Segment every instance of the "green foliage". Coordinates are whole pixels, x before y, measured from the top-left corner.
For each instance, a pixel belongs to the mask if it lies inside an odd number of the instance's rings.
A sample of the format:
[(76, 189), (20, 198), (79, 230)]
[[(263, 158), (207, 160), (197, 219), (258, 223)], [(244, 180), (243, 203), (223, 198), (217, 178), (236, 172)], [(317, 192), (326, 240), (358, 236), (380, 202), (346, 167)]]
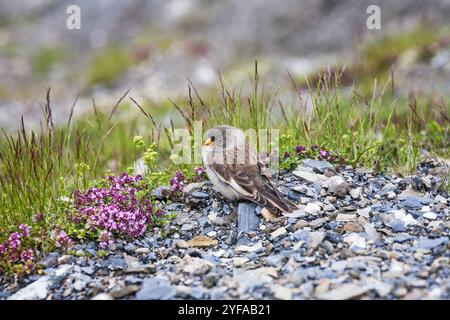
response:
[(65, 56), (65, 51), (61, 48), (43, 48), (35, 54), (32, 58), (32, 67), (34, 72), (38, 75), (47, 75), (56, 64), (64, 60)]
[(92, 85), (99, 84), (107, 86), (112, 86), (117, 79), (133, 64), (133, 59), (130, 52), (118, 46), (109, 46), (93, 58), (90, 68), (87, 71), (87, 84)]

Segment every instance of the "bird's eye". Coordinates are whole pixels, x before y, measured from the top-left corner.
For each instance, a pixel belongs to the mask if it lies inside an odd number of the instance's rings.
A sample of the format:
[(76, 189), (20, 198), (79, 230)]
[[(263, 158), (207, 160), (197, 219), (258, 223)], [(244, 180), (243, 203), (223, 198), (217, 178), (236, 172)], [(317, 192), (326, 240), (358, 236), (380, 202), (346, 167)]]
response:
[(211, 138), (210, 138), (213, 143), (215, 140), (215, 136), (211, 136)]

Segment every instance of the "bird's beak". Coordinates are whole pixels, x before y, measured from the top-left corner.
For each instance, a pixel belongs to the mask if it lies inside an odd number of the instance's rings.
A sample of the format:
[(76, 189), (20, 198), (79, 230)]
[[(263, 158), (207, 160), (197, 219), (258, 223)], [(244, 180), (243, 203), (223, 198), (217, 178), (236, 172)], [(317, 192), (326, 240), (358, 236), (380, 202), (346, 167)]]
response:
[(209, 138), (205, 141), (204, 146), (208, 146), (214, 143), (214, 142)]

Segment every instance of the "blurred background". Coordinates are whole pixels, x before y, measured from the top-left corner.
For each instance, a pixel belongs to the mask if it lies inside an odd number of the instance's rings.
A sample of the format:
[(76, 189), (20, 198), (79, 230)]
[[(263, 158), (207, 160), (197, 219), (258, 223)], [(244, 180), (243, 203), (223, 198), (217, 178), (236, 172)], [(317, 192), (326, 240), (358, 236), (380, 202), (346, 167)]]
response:
[[(349, 86), (356, 82), (363, 90), (372, 86), (375, 78), (380, 83), (388, 78), (393, 69), (397, 94), (406, 95), (413, 91), (437, 97), (448, 94), (450, 87), (450, 0), (387, 0), (383, 1), (339, 0), (249, 0), (245, 1), (233, 0), (214, 1), (200, 0), (78, 0), (23, 0), (0, 2), (0, 126), (5, 129), (14, 129), (23, 113), (28, 124), (39, 121), (47, 87), (51, 87), (53, 108), (56, 118), (65, 119), (76, 96), (79, 95), (76, 111), (77, 116), (91, 109), (93, 97), (98, 106), (111, 108), (125, 91), (131, 87), (130, 95), (145, 103), (153, 114), (162, 117), (172, 111), (168, 98), (176, 101), (187, 95), (188, 77), (202, 92), (218, 86), (217, 74), (219, 70), (227, 82), (237, 84), (247, 79), (253, 71), (254, 60), (258, 59), (259, 71), (268, 85), (282, 88), (289, 85), (288, 69), (297, 80), (315, 76), (322, 67), (346, 66), (342, 85)], [(369, 30), (366, 25), (367, 6), (377, 4), (381, 10), (381, 30)], [(81, 30), (70, 30), (66, 28), (67, 7), (75, 4), (81, 8)]]

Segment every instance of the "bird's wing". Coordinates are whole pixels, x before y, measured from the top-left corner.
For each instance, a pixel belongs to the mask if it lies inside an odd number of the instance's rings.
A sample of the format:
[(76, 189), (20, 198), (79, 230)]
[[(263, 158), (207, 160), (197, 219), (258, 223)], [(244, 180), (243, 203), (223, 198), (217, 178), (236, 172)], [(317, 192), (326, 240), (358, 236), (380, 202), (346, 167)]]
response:
[[(258, 159), (256, 151), (247, 144), (244, 163), (230, 161), (226, 161), (222, 164), (214, 163), (210, 165), (216, 173), (219, 179), (230, 186), (244, 197), (273, 212), (277, 209), (287, 212), (291, 212), (297, 208), (297, 206), (283, 197), (272, 183), (265, 167)], [(231, 148), (224, 151), (226, 159), (235, 159), (236, 155), (236, 149)]]

